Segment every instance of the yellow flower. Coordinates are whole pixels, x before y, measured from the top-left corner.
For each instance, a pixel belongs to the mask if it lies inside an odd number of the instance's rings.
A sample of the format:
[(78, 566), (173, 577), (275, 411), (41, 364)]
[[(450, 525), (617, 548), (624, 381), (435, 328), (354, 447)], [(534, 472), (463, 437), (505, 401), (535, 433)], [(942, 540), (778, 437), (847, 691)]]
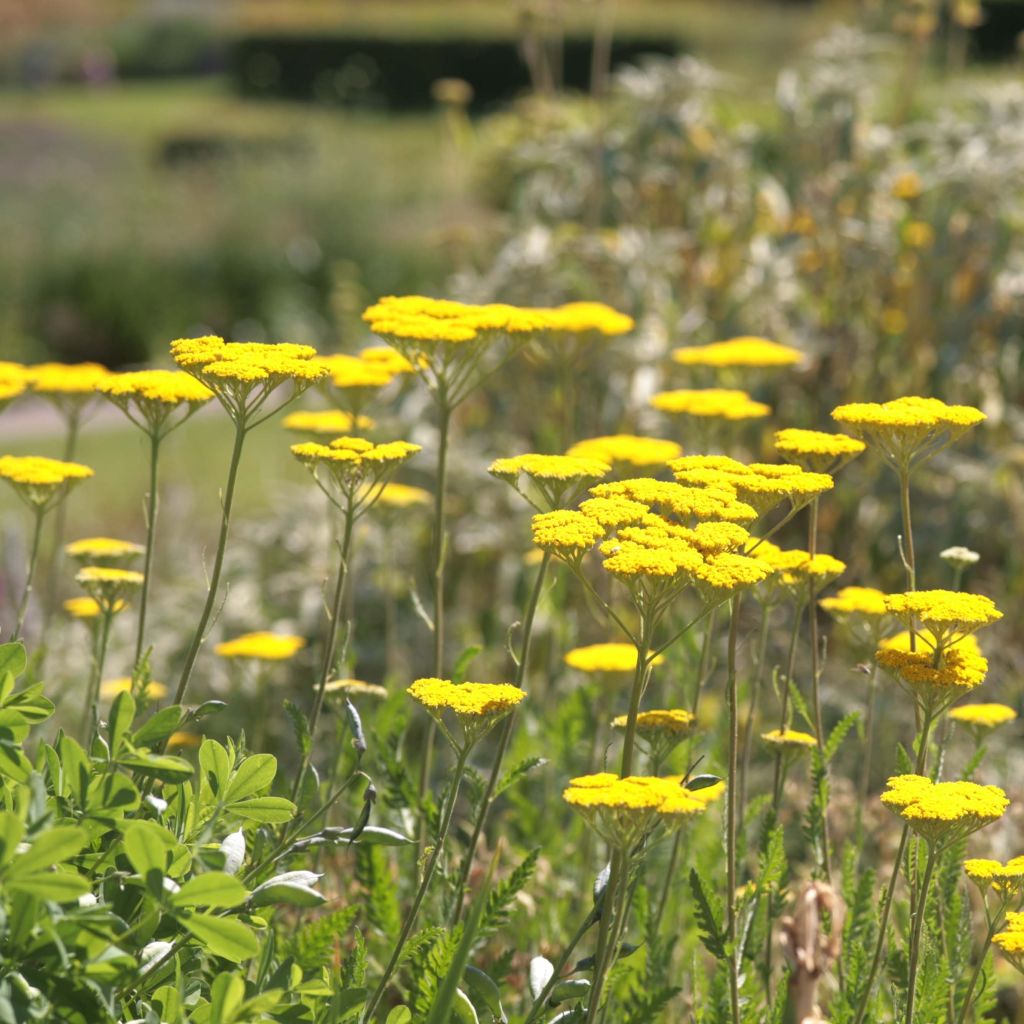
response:
[(418, 505), (429, 505), (433, 496), (427, 491), (421, 488), (393, 482), (387, 482), (382, 488), (378, 499), (381, 505), (393, 508), (402, 509)]
[(974, 655), (958, 646), (946, 650), (941, 656), (937, 665), (935, 656), (930, 650), (913, 652), (883, 647), (875, 655), (878, 664), (906, 685), (923, 708), (933, 712), (944, 707), (984, 682), (988, 668), (987, 659)]
[(758, 517), (757, 511), (745, 502), (736, 499), (733, 492), (719, 488), (688, 486), (675, 482), (660, 481), (649, 478), (636, 478), (595, 485), (589, 492), (595, 497), (608, 498), (624, 498), (642, 503), (663, 513), (694, 524), (701, 521), (718, 521), (738, 523), (750, 522)]
[[(1017, 856), (1004, 864), (995, 860), (978, 858), (964, 860), (963, 865), (966, 874), (978, 887), (984, 896), (990, 888), (996, 892), (1004, 902), (1024, 895), (1024, 856)], [(1024, 914), (1011, 912), (1008, 916), (1008, 921), (1015, 930), (1020, 930), (1024, 925)]]
[(369, 683), (358, 679), (344, 678), (329, 681), (326, 685), (324, 692), (328, 694), (339, 694), (346, 697), (357, 696), (366, 696), (384, 700), (387, 696), (386, 688), (378, 684)]
[(935, 398), (904, 397), (884, 403), (855, 403), (839, 406), (833, 410), (832, 417), (865, 442), (898, 470), (904, 472), (929, 458), (962, 436), (965, 432), (986, 419), (985, 414), (969, 406), (950, 406)]
[(69, 488), (79, 481), (94, 476), (93, 470), (85, 465), (37, 456), (19, 456), (5, 455), (0, 458), (0, 477), (7, 480), (22, 499), (43, 511), (63, 496)]
[(389, 384), (394, 378), (395, 374), (384, 364), (367, 362), (357, 356), (342, 354), (319, 356), (318, 363), (328, 371), (332, 385), (343, 390), (354, 389), (377, 390)]
[[(564, 654), (564, 660), (567, 665), (580, 671), (591, 673), (614, 673), (635, 671), (637, 663), (637, 650), (634, 644), (615, 642), (593, 644), (575, 648)], [(659, 664), (664, 661), (664, 655), (658, 655), (652, 663)]]
[(891, 193), (894, 198), (909, 200), (915, 199), (921, 195), (923, 188), (920, 176), (912, 170), (900, 173), (893, 182), (891, 189)]
[(920, 249), (929, 248), (935, 243), (935, 232), (930, 224), (920, 221), (911, 221), (904, 225), (901, 234), (902, 240), (908, 247)]
[(632, 318), (602, 303), (596, 302), (571, 302), (558, 307), (536, 311), (545, 318), (546, 329), (553, 332), (577, 335), (595, 333), (609, 337), (625, 334), (633, 330), (635, 324)]
[(698, 590), (707, 603), (716, 604), (725, 601), (737, 591), (754, 586), (767, 578), (771, 572), (770, 566), (758, 559), (736, 553), (722, 553), (709, 556), (692, 574)]
[(56, 362), (49, 362), (25, 367), (24, 379), (34, 391), (56, 400), (71, 398), (88, 400), (96, 391), (99, 384), (109, 376), (109, 371), (100, 364), (87, 362), (75, 364), (67, 364)]
[(579, 506), (579, 511), (607, 529), (639, 523), (650, 514), (648, 506), (644, 503), (621, 497), (612, 497), (606, 498), (596, 497), (584, 500)]
[(24, 380), (11, 378), (0, 375), (0, 409), (2, 409), (11, 401), (25, 392), (27, 386)]
[[(121, 692), (132, 692), (133, 681), (132, 677), (120, 677), (104, 680), (100, 685), (100, 696), (105, 699), (109, 699), (118, 696)], [(145, 696), (151, 700), (159, 700), (168, 695), (168, 688), (164, 683), (150, 680), (144, 688)]]
[(931, 634), (932, 645), (938, 650), (945, 650), (976, 630), (1001, 619), (1002, 614), (990, 599), (983, 596), (943, 590), (930, 590), (891, 595), (886, 598), (887, 609), (905, 622), (910, 627), (917, 621)]
[[(542, 503), (550, 510), (572, 500), (582, 487), (607, 475), (612, 468), (606, 463), (595, 459), (561, 455), (525, 454), (513, 457), (496, 459), (488, 468), (488, 472), (508, 483), (527, 498), (534, 507), (540, 509)], [(539, 493), (542, 502), (535, 501), (521, 490), (519, 482), (521, 476), (527, 477)]]
[(171, 735), (167, 741), (167, 749), (184, 748), (192, 748), (200, 746), (202, 742), (202, 736), (196, 733), (184, 731), (177, 731)]
[(555, 510), (535, 515), (531, 522), (533, 542), (539, 548), (565, 559), (578, 561), (604, 534), (604, 529), (598, 522), (581, 512), (573, 510)]
[(1001, 725), (1014, 721), (1017, 717), (1016, 710), (1006, 705), (998, 703), (976, 703), (961, 706), (953, 709), (949, 712), (949, 717), (957, 721), (981, 730), (989, 730)]
[(900, 814), (914, 832), (932, 843), (950, 844), (999, 819), (1010, 804), (1003, 790), (995, 786), (985, 786), (966, 781), (935, 783), (925, 777), (914, 775), (891, 777), (881, 799), (886, 806)]
[(85, 564), (105, 564), (109, 562), (129, 561), (143, 554), (145, 550), (143, 546), (133, 542), (104, 537), (92, 537), (72, 542), (64, 546), (65, 554)]
[(780, 455), (807, 470), (819, 473), (833, 473), (866, 449), (864, 441), (845, 435), (793, 428), (777, 431), (774, 436), (774, 447)]
[(761, 739), (770, 747), (785, 751), (791, 751), (797, 753), (817, 746), (817, 740), (813, 735), (797, 730), (787, 729), (774, 729), (761, 734)]
[(288, 660), (307, 644), (302, 637), (286, 634), (279, 634), (267, 631), (252, 632), (233, 639), (219, 643), (215, 646), (214, 651), (218, 656), (226, 658), (238, 658), (271, 661)]
[[(682, 734), (691, 732), (696, 722), (695, 716), (687, 710), (675, 709), (662, 709), (639, 712), (636, 719), (636, 728), (639, 733), (655, 733)], [(613, 719), (612, 724), (614, 728), (625, 728), (628, 721), (628, 715), (619, 715)]]
[(850, 616), (863, 616), (873, 618), (884, 618), (889, 612), (886, 603), (887, 594), (874, 588), (850, 586), (840, 589), (835, 596), (821, 599), (818, 603), (821, 608), (837, 618), (844, 618)]
[(660, 466), (682, 454), (682, 447), (675, 442), (661, 439), (622, 434), (591, 438), (577, 442), (567, 450), (566, 455), (595, 459), (610, 465), (625, 464), (639, 467)]
[(799, 350), (762, 338), (745, 336), (705, 345), (677, 348), (672, 353), (672, 359), (681, 365), (720, 368), (763, 368), (793, 366), (800, 362), (802, 354)]
[(96, 565), (81, 568), (76, 575), (76, 580), (97, 603), (101, 614), (112, 615), (124, 607), (124, 596), (144, 583), (144, 574), (135, 571)]
[[(97, 385), (97, 389), (124, 412), (132, 422), (150, 434), (162, 435), (182, 422), (197, 409), (213, 397), (213, 392), (190, 374), (180, 371), (154, 369), (109, 375)], [(179, 410), (183, 410), (174, 421), (170, 418)]]
[(802, 556), (781, 572), (782, 582), (787, 585), (796, 585), (813, 578), (819, 585), (824, 585), (833, 580), (844, 572), (846, 568), (845, 563), (827, 554), (817, 554), (812, 557), (806, 552), (792, 552)]
[[(101, 611), (99, 603), (92, 597), (85, 596), (67, 599), (63, 603), (63, 607), (72, 617), (82, 619), (90, 619), (98, 617)], [(126, 602), (122, 600), (115, 603), (113, 610), (115, 614), (125, 608)]]
[(353, 429), (370, 430), (375, 426), (375, 421), (364, 415), (355, 417), (348, 411), (333, 409), (315, 411), (301, 410), (290, 413), (283, 418), (282, 425), (285, 429), (308, 434), (337, 436), (351, 433)]
[(428, 710), (435, 711), (452, 710), (458, 717), (473, 718), (484, 718), (501, 717), (516, 707), (526, 697), (525, 692), (515, 685), (504, 683), (482, 683), (474, 682), (454, 683), (449, 680), (433, 678), (423, 678), (415, 681), (407, 690), (410, 696)]
[(760, 418), (770, 415), (772, 407), (753, 400), (746, 391), (714, 388), (702, 389), (681, 389), (657, 393), (650, 400), (651, 405), (658, 410), (672, 414), (737, 421)]

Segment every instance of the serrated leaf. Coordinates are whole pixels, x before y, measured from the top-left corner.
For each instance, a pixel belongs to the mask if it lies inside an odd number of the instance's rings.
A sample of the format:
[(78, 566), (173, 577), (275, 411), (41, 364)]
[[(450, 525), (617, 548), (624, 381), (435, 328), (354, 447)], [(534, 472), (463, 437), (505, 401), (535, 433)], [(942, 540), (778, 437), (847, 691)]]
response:
[(689, 879), (690, 887), (695, 903), (695, 915), (701, 940), (708, 952), (717, 959), (724, 960), (727, 956), (724, 931), (722, 925), (722, 908), (721, 901), (713, 890), (709, 891), (695, 868), (691, 868)]
[(831, 762), (846, 736), (861, 718), (860, 712), (854, 711), (844, 716), (832, 729), (824, 746), (824, 756), (826, 763)]

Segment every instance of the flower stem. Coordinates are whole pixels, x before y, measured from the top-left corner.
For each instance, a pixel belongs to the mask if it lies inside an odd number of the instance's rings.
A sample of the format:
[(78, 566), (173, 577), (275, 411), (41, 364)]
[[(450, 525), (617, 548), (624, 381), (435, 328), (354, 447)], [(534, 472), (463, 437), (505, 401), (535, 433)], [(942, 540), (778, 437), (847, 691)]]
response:
[[(52, 617), (60, 587), (59, 576), (64, 555), (63, 548), (66, 529), (67, 511), (65, 501), (61, 500), (56, 510), (52, 542), (52, 548), (48, 576), (45, 585), (42, 622), (44, 630)], [(61, 459), (66, 462), (74, 461), (77, 449), (83, 408), (74, 406), (67, 410), (66, 419), (67, 431), (65, 437), (65, 443)]]
[(960, 1012), (956, 1019), (957, 1024), (966, 1024), (968, 1014), (974, 998), (974, 991), (983, 969), (993, 937), (1000, 926), (1002, 914), (995, 914), (990, 922), (978, 961), (972, 973)]
[(917, 976), (919, 963), (921, 931), (926, 912), (928, 891), (937, 858), (936, 844), (932, 843), (929, 846), (925, 870), (918, 894), (916, 912), (912, 928), (909, 963), (906, 1024), (913, 1024)]
[[(516, 714), (514, 709), (501, 724), (498, 746), (488, 783), (479, 807), (470, 840), (466, 848), (455, 895), (451, 924), (452, 928), (459, 922), (463, 908), (464, 896), (476, 848), (494, 799), (504, 757), (508, 748)], [(516, 686), (522, 688), (527, 670), (531, 648), (533, 625), (538, 604), (551, 559), (551, 553), (545, 552), (539, 567), (536, 579), (529, 598), (523, 623), (523, 633), (514, 681)]]
[(16, 622), (13, 634), (13, 639), (20, 639), (31, 594), (35, 575), (37, 567), (45, 508), (38, 506), (34, 508), (35, 520), (23, 592), (18, 606)]
[(161, 438), (159, 433), (154, 430), (150, 435), (149, 491), (147, 495), (146, 514), (146, 547), (144, 559), (144, 577), (141, 588), (134, 663), (137, 671), (143, 654), (148, 597), (153, 559), (155, 528), (158, 506), (157, 492), (158, 482), (158, 465), (159, 449)]
[(98, 703), (99, 691), (114, 613), (112, 609), (101, 613), (101, 618), (97, 625), (94, 649), (93, 664), (88, 687), (82, 725), (84, 735), (94, 736), (98, 731)]
[(727, 914), (726, 931), (729, 950), (729, 984), (731, 1011), (733, 1024), (740, 1024), (738, 959), (742, 952), (735, 948), (737, 935), (736, 906), (737, 874), (737, 806), (738, 746), (739, 732), (736, 657), (740, 600), (739, 596), (734, 596), (731, 601), (729, 634), (727, 652), (727, 695), (729, 714), (729, 731), (726, 838), (727, 856)]
[[(818, 612), (814, 572), (808, 572), (808, 619), (809, 623), (812, 700), (818, 751), (821, 758), (823, 772), (827, 775), (828, 767), (825, 758), (825, 745), (820, 684), (821, 675)], [(822, 809), (821, 841), (822, 845), (822, 867), (826, 881), (831, 881), (831, 867), (827, 807)], [(811, 503), (809, 511), (809, 529), (808, 552), (813, 563), (817, 550), (819, 500), (816, 496)]]
[(748, 708), (742, 732), (739, 786), (739, 801), (738, 812), (740, 820), (743, 820), (746, 805), (747, 785), (753, 737), (753, 724), (763, 682), (769, 634), (770, 618), (770, 605), (765, 604), (762, 608), (761, 622), (755, 659), (754, 676), (748, 698)]
[(561, 975), (576, 948), (586, 932), (594, 923), (594, 911), (592, 910), (583, 921), (562, 953), (556, 964), (551, 977), (534, 1002), (523, 1024), (534, 1024), (538, 1015), (544, 1010), (546, 1001), (556, 985), (561, 980)]
[(236, 421), (235, 437), (222, 504), (222, 516), (217, 548), (206, 601), (189, 648), (172, 704), (182, 704), (199, 650), (205, 638), (205, 634), (216, 600), (224, 558), (237, 477), (244, 441), (247, 431), (245, 420), (243, 416)]
[[(911, 515), (910, 492), (910, 475), (908, 469), (903, 469), (899, 472), (899, 476), (904, 562), (907, 579), (907, 591), (916, 591), (916, 564)], [(916, 634), (912, 617), (908, 623), (909, 633), (909, 647), (911, 652), (916, 651)]]
[(397, 941), (380, 980), (368, 1002), (361, 1018), (361, 1024), (369, 1024), (377, 1007), (398, 964), (405, 946), (414, 926), (434, 873), (449, 830), (460, 788), (469, 750), (468, 744), (465, 749), (460, 750), (449, 792), (448, 799), (443, 812), (436, 840), (413, 903), (406, 917)]
[(595, 965), (587, 1007), (586, 1024), (594, 1024), (597, 1018), (604, 983), (607, 973), (612, 922), (618, 887), (624, 883), (623, 870), (624, 853), (616, 848), (612, 853), (608, 879), (602, 901), (602, 908), (597, 946), (595, 954)]

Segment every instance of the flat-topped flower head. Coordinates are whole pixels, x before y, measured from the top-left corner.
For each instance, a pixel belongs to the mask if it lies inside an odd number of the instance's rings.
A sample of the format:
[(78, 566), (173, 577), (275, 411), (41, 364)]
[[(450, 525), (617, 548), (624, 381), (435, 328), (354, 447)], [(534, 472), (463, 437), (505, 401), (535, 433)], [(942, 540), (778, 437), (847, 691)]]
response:
[(628, 539), (622, 536), (606, 542), (600, 548), (604, 556), (603, 569), (625, 582), (641, 584), (661, 590), (666, 586), (672, 589), (686, 583), (703, 565), (703, 557), (697, 549), (683, 541), (638, 528), (629, 533)]
[[(426, 709), (440, 726), (455, 749), (465, 751), (484, 735), (498, 721), (514, 710), (526, 697), (525, 692), (517, 686), (507, 683), (454, 682), (437, 678), (422, 678), (415, 681), (406, 689), (409, 696)], [(449, 727), (447, 717), (454, 718), (462, 734), (453, 731)]]
[[(99, 692), (103, 699), (112, 699), (125, 692), (133, 692), (133, 677), (117, 677), (101, 681)], [(139, 692), (149, 700), (159, 700), (167, 696), (169, 691), (167, 686), (161, 682), (153, 680), (149, 680), (139, 687)]]
[(329, 695), (333, 694), (345, 697), (371, 697), (375, 699), (386, 699), (388, 695), (387, 689), (381, 685), (350, 678), (342, 678), (329, 681), (325, 686), (324, 692)]
[(382, 362), (366, 362), (358, 356), (343, 354), (334, 354), (318, 357), (318, 363), (328, 371), (330, 384), (341, 390), (364, 390), (370, 392), (376, 391), (388, 385), (397, 375)]
[(606, 337), (613, 337), (627, 334), (636, 327), (633, 318), (599, 302), (577, 301), (546, 309), (541, 309), (534, 311), (543, 316), (546, 330), (556, 334), (566, 334), (575, 336), (588, 335), (600, 335)]
[(142, 545), (129, 541), (105, 537), (90, 537), (67, 543), (64, 548), (65, 554), (83, 564), (114, 564), (132, 561), (144, 553), (145, 549)]
[(296, 635), (275, 633), (268, 631), (255, 631), (217, 644), (214, 649), (215, 654), (223, 658), (236, 659), (247, 659), (265, 661), (279, 661), (291, 659), (306, 645), (305, 639)]
[(840, 406), (833, 410), (832, 417), (851, 433), (864, 441), (902, 474), (925, 461), (955, 441), (970, 429), (986, 419), (985, 414), (973, 407), (956, 405), (950, 406), (938, 399), (914, 397), (904, 397), (884, 403), (853, 403)]
[[(656, 709), (637, 713), (636, 728), (639, 734), (665, 733), (675, 735), (684, 735), (692, 731), (696, 723), (696, 718), (690, 711), (679, 709)], [(626, 728), (628, 715), (619, 715), (612, 720), (612, 727), (620, 729)]]
[(95, 565), (90, 565), (79, 570), (75, 577), (80, 586), (96, 601), (102, 615), (113, 615), (123, 606), (126, 596), (143, 585), (144, 577), (142, 573), (131, 570)]
[[(549, 511), (574, 501), (593, 482), (601, 479), (611, 471), (611, 465), (598, 459), (566, 455), (547, 455), (530, 453), (496, 460), (487, 468), (490, 474), (508, 483), (539, 511)], [(530, 482), (529, 489), (523, 490), (523, 478)]]
[(99, 382), (97, 390), (120, 408), (133, 423), (151, 435), (163, 436), (178, 426), (213, 397), (213, 391), (188, 372), (156, 369), (111, 374)]
[(929, 590), (890, 595), (886, 600), (887, 609), (899, 618), (911, 629), (917, 623), (930, 633), (933, 648), (942, 651), (954, 645), (977, 630), (1002, 618), (1002, 614), (991, 600), (984, 596), (944, 590)]
[(644, 504), (668, 518), (678, 520), (683, 525), (694, 525), (703, 521), (717, 521), (739, 523), (753, 522), (759, 515), (749, 504), (737, 499), (734, 491), (717, 487), (689, 486), (676, 482), (661, 481), (644, 477), (598, 484), (590, 489), (591, 496), (605, 498), (624, 498)]
[(671, 829), (689, 818), (706, 810), (709, 804), (721, 795), (722, 787), (710, 787), (704, 790), (690, 790), (683, 786), (681, 777), (629, 776), (621, 779), (609, 772), (572, 779), (563, 793), (563, 799), (583, 816), (588, 825), (609, 843), (619, 849), (629, 849), (660, 825)]
[(1006, 958), (1019, 972), (1024, 973), (1024, 914), (1007, 913), (1008, 927), (993, 936), (992, 942), (1003, 954)]
[[(86, 595), (67, 599), (63, 603), (64, 610), (75, 619), (91, 620), (99, 617), (102, 610), (100, 604), (93, 598)], [(122, 600), (115, 603), (113, 613), (121, 612), (126, 606), (126, 601)]]
[(285, 429), (299, 433), (335, 437), (352, 433), (355, 430), (371, 430), (376, 424), (370, 417), (363, 415), (355, 416), (346, 410), (331, 409), (327, 410), (298, 410), (290, 413), (283, 418), (282, 425)]
[(941, 653), (937, 664), (935, 653), (925, 650), (910, 651), (889, 647), (880, 648), (875, 655), (878, 664), (908, 688), (921, 708), (931, 714), (939, 712), (984, 682), (989, 667), (986, 659), (967, 650), (962, 646), (955, 646)]
[(531, 522), (533, 543), (542, 550), (573, 564), (578, 564), (586, 552), (605, 535), (605, 528), (594, 519), (579, 511), (560, 509), (534, 515)]
[(874, 588), (855, 586), (847, 586), (839, 590), (834, 596), (821, 599), (818, 603), (821, 608), (838, 619), (843, 619), (854, 616), (859, 616), (872, 619), (881, 619), (887, 617), (890, 613), (886, 603), (887, 594)]
[[(637, 650), (634, 644), (621, 642), (606, 642), (577, 647), (567, 652), (564, 656), (565, 663), (572, 668), (588, 673), (630, 673), (635, 671), (637, 663)], [(664, 660), (664, 655), (657, 655), (652, 664), (661, 664)]]
[(235, 422), (244, 422), (259, 410), (261, 420), (273, 413), (265, 411), (265, 404), (271, 393), (286, 382), (293, 386), (289, 398), (277, 406), (274, 412), (328, 373), (316, 359), (316, 350), (310, 346), (288, 343), (271, 344), (243, 342), (226, 342), (215, 335), (198, 338), (177, 340), (171, 343), (171, 354), (177, 365), (190, 373), (213, 392)]
[(376, 444), (362, 437), (343, 436), (335, 439), (327, 445), (317, 442), (304, 442), (291, 446), (291, 452), (311, 473), (318, 485), (338, 508), (357, 517), (361, 516), (379, 500), (388, 479), (401, 464), (422, 449), (419, 445), (403, 441), (395, 441)]
[(100, 364), (89, 362), (74, 364), (49, 362), (24, 367), (23, 381), (31, 390), (47, 398), (65, 417), (77, 418), (86, 405), (95, 399), (100, 384), (110, 375), (110, 371)]
[(612, 466), (623, 465), (638, 467), (662, 466), (682, 454), (682, 446), (673, 441), (625, 434), (618, 434), (590, 438), (575, 443), (567, 450), (566, 455), (596, 459)]
[(947, 548), (940, 552), (939, 557), (956, 568), (963, 570), (978, 563), (981, 557), (979, 553), (961, 545), (956, 545)]
[(429, 505), (433, 499), (430, 492), (422, 488), (395, 482), (386, 482), (381, 489), (377, 501), (383, 506), (395, 509), (404, 509), (418, 505), (423, 506)]
[(0, 478), (7, 480), (23, 500), (41, 510), (46, 510), (61, 499), (73, 485), (94, 475), (94, 471), (89, 467), (76, 463), (39, 456), (19, 456), (5, 455), (0, 458)]
[(771, 406), (753, 400), (747, 392), (733, 389), (707, 388), (703, 389), (682, 389), (660, 392), (652, 396), (650, 403), (654, 408), (666, 413), (704, 419), (716, 419), (728, 421), (740, 421), (763, 418), (771, 414)]
[(788, 586), (798, 586), (813, 580), (817, 586), (822, 587), (833, 581), (846, 570), (846, 564), (830, 555), (821, 553), (812, 556), (806, 552), (793, 552), (803, 557), (794, 560), (780, 572), (781, 581)]
[(742, 336), (705, 345), (681, 347), (674, 350), (671, 355), (674, 362), (686, 366), (708, 367), (718, 369), (746, 369), (796, 366), (802, 360), (802, 353), (796, 349), (764, 338), (752, 336)]
[(708, 556), (699, 567), (692, 571), (692, 577), (698, 591), (706, 603), (713, 605), (721, 603), (740, 591), (748, 589), (764, 581), (773, 572), (769, 565), (757, 558), (735, 553), (727, 552)]
[(1015, 721), (1018, 716), (1016, 710), (1007, 705), (999, 703), (975, 703), (960, 706), (952, 709), (949, 713), (950, 718), (978, 732), (987, 732), (1001, 725)]
[(610, 529), (642, 523), (645, 518), (651, 514), (649, 508), (646, 504), (623, 497), (595, 497), (584, 500), (579, 506), (579, 511), (605, 528)]
[(901, 816), (915, 833), (931, 843), (946, 847), (1002, 817), (1009, 805), (1009, 801), (1002, 789), (992, 785), (981, 785), (968, 781), (934, 782), (924, 776), (907, 775), (890, 778), (886, 790), (881, 797), (882, 802)]
[(761, 734), (761, 739), (769, 748), (778, 753), (787, 756), (793, 755), (797, 756), (817, 746), (817, 740), (812, 734), (789, 728), (781, 729), (777, 728)]
[(866, 449), (865, 441), (842, 434), (836, 434), (796, 428), (786, 428), (774, 434), (774, 447), (782, 457), (806, 470), (819, 473), (834, 473)]

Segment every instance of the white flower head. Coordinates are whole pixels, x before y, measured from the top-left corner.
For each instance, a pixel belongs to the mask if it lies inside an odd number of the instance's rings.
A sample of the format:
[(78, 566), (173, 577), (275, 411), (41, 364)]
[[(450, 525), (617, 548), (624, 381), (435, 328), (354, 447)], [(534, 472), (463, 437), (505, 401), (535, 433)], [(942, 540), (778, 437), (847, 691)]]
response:
[(940, 552), (940, 557), (949, 563), (959, 568), (965, 568), (978, 562), (981, 556), (978, 553), (964, 546), (957, 545), (948, 548)]

